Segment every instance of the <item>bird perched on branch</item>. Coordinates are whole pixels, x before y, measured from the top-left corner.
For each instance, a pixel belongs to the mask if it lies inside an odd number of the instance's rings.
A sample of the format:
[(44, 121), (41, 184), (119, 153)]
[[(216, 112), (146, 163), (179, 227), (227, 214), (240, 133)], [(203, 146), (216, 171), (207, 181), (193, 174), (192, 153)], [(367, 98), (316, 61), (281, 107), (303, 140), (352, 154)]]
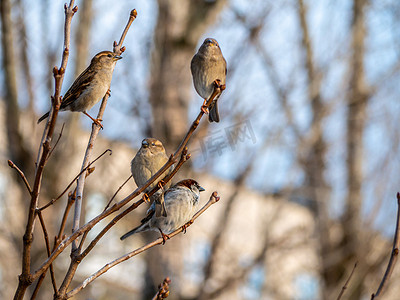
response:
[[(217, 41), (212, 38), (206, 38), (196, 54), (193, 56), (191, 63), (191, 70), (194, 86), (198, 94), (205, 99), (202, 109), (206, 114), (207, 112), (204, 106), (211, 95), (212, 95), (215, 85), (221, 86), (225, 85), (227, 69), (226, 61), (222, 54), (221, 50)], [(221, 94), (218, 94), (209, 107), (209, 122), (218, 122), (220, 121), (218, 110), (217, 101)]]
[[(137, 186), (140, 187), (146, 183), (157, 171), (161, 169), (168, 160), (163, 144), (158, 140), (154, 138), (147, 138), (142, 141), (141, 147), (131, 162), (131, 172)], [(156, 208), (156, 216), (167, 216), (167, 210), (164, 203), (163, 192), (163, 188), (160, 182), (160, 189), (154, 194), (150, 198), (151, 201), (155, 201), (157, 205)], [(147, 193), (153, 189), (157, 184), (159, 182), (172, 171), (172, 166), (164, 172), (159, 178), (145, 189), (145, 193)], [(165, 185), (165, 189), (169, 188), (171, 184), (171, 180)], [(145, 200), (147, 200), (147, 195), (145, 195)]]
[(179, 182), (167, 190), (164, 195), (164, 201), (168, 211), (168, 217), (157, 217), (155, 214), (155, 203), (153, 203), (149, 209), (145, 218), (141, 222), (142, 224), (123, 235), (120, 239), (123, 240), (133, 234), (151, 230), (160, 232), (164, 242), (169, 238), (168, 234), (182, 226), (185, 230), (186, 228), (185, 224), (191, 220), (197, 209), (200, 197), (200, 192), (206, 190), (198, 184), (194, 179), (187, 179)]
[[(90, 118), (97, 124), (102, 127), (100, 120), (94, 119), (85, 111), (89, 109), (102, 99), (109, 90), (115, 65), (118, 60), (122, 58), (122, 57), (110, 51), (102, 51), (93, 57), (89, 66), (77, 77), (72, 85), (65, 94), (61, 101), (60, 110), (63, 111), (69, 110), (75, 112), (82, 112)], [(38, 120), (38, 124), (49, 116), (49, 111)]]

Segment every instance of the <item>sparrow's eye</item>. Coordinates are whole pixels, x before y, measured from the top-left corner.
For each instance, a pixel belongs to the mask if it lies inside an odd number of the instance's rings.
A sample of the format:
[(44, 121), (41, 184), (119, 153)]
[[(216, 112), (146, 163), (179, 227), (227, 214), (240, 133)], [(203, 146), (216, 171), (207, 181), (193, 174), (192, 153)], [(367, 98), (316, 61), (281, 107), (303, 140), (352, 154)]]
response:
[(108, 54), (107, 57), (112, 57), (112, 54)]

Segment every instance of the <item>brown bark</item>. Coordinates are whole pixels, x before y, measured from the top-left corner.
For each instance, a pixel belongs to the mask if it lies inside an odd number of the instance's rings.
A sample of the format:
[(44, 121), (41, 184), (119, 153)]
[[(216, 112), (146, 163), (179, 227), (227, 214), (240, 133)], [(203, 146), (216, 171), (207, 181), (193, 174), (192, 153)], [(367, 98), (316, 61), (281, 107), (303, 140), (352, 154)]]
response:
[[(369, 249), (362, 234), (365, 230), (362, 227), (361, 211), (362, 205), (362, 196), (361, 189), (363, 177), (363, 137), (366, 119), (366, 112), (369, 96), (365, 80), (365, 74), (363, 61), (365, 56), (365, 47), (364, 45), (366, 33), (365, 26), (365, 9), (367, 4), (367, 0), (354, 0), (353, 5), (352, 26), (351, 30), (352, 40), (351, 46), (352, 55), (349, 63), (351, 75), (350, 79), (349, 92), (347, 98), (347, 140), (346, 144), (347, 154), (347, 180), (348, 188), (347, 192), (345, 212), (343, 220), (343, 228), (345, 228), (344, 245), (345, 254), (350, 259), (356, 259), (360, 260), (360, 266), (364, 261), (364, 249)], [(351, 291), (350, 299), (360, 299), (362, 292), (362, 280), (356, 280), (357, 285), (355, 284)]]
[(362, 171), (363, 139), (363, 135), (366, 118), (366, 109), (368, 98), (366, 87), (364, 67), (363, 63), (364, 57), (364, 43), (365, 35), (364, 12), (365, 0), (355, 0), (353, 10), (352, 39), (352, 56), (350, 62), (351, 78), (347, 100), (347, 105), (348, 109), (347, 116), (347, 146), (348, 193), (346, 201), (346, 221), (349, 226), (347, 231), (357, 240), (356, 236), (360, 230), (361, 220), (360, 216), (361, 212), (361, 185), (363, 173)]
[[(31, 75), (31, 67), (29, 61), (29, 54), (28, 39), (26, 30), (25, 17), (25, 11), (24, 6), (21, 0), (18, 0), (17, 2), (19, 13), (18, 17), (19, 39), (21, 42), (21, 47), (20, 53), (21, 61), (21, 66), (23, 70), (22, 74), (24, 79), (28, 95), (28, 113), (34, 117), (34, 103), (35, 97), (34, 92), (33, 79)], [(36, 120), (32, 120), (32, 125), (36, 124)]]
[(305, 68), (307, 75), (308, 96), (311, 106), (312, 116), (312, 120), (308, 135), (302, 139), (300, 149), (306, 149), (305, 155), (300, 157), (306, 176), (307, 191), (307, 196), (311, 201), (311, 209), (315, 215), (316, 221), (317, 234), (320, 246), (319, 251), (321, 259), (321, 274), (324, 284), (324, 288), (322, 291), (324, 299), (329, 299), (334, 295), (340, 281), (345, 274), (347, 266), (345, 262), (348, 257), (343, 255), (335, 259), (335, 257), (338, 252), (343, 254), (342, 244), (334, 244), (330, 236), (330, 227), (332, 223), (328, 211), (328, 205), (331, 198), (331, 188), (326, 181), (324, 177), (326, 170), (325, 158), (328, 147), (327, 143), (323, 135), (323, 121), (328, 109), (322, 98), (321, 91), (321, 75), (316, 66), (315, 58), (313, 52), (312, 43), (307, 22), (307, 8), (303, 0), (298, 0), (298, 10), (302, 34), (302, 46), (305, 53)]
[[(27, 176), (31, 175), (33, 171), (31, 164), (31, 158), (30, 154), (24, 145), (22, 136), (19, 128), (20, 114), (18, 103), (17, 87), (16, 68), (16, 62), (14, 50), (13, 31), (13, 26), (11, 18), (11, 4), (10, 0), (2, 0), (0, 4), (1, 22), (2, 49), (3, 55), (4, 76), (5, 84), (4, 83), (5, 91), (6, 115), (7, 134), (9, 149), (9, 155), (11, 159), (20, 169), (24, 171)], [(22, 183), (19, 179), (18, 183)]]

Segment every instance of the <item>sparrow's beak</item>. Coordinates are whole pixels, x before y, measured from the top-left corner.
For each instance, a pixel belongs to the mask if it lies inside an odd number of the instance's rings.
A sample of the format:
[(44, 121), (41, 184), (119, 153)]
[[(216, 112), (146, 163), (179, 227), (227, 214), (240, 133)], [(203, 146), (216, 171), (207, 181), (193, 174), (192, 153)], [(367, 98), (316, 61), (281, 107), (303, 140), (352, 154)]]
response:
[(113, 59), (116, 61), (122, 59), (122, 56), (118, 56), (118, 54), (116, 57), (115, 55)]
[(205, 189), (201, 186), (198, 187), (199, 192), (205, 191)]

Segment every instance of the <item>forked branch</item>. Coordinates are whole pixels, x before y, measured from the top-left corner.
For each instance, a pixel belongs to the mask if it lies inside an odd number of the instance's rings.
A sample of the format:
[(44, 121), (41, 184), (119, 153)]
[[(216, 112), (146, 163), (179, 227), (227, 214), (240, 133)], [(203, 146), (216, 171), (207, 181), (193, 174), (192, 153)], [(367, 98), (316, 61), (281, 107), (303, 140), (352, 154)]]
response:
[[(157, 245), (163, 244), (163, 239), (161, 237), (150, 243), (149, 243), (144, 246), (126, 254), (117, 259), (114, 260), (104, 266), (96, 272), (89, 277), (83, 281), (83, 283), (71, 291), (67, 293), (67, 299), (73, 296), (97, 278), (106, 272), (113, 267), (151, 248)], [(189, 226), (205, 211), (212, 205), (221, 200), (216, 191), (211, 194), (209, 201), (193, 216), (192, 220), (187, 223), (185, 227), (187, 228)], [(185, 230), (181, 227), (168, 235), (171, 239), (172, 238)]]

